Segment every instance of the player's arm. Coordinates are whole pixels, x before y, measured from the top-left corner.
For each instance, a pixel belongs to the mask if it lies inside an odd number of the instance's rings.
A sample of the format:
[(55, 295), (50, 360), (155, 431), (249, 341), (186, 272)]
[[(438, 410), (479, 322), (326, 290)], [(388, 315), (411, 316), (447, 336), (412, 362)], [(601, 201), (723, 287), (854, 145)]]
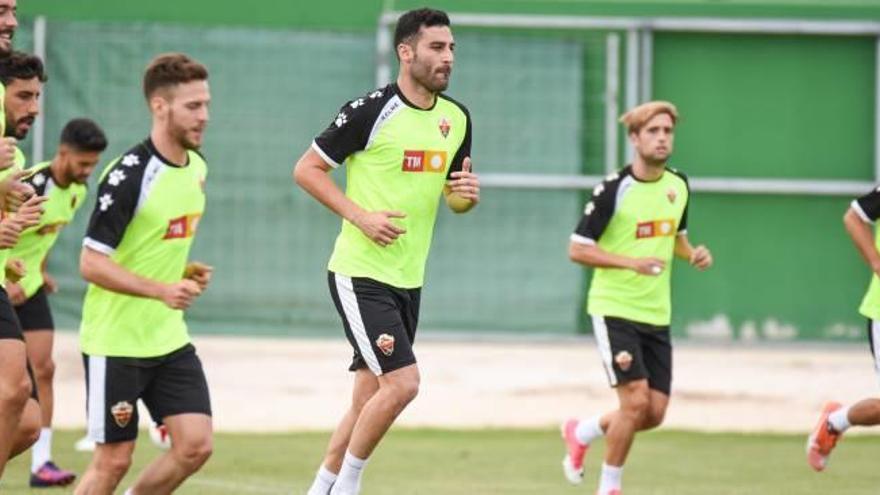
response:
[(693, 266), (702, 271), (708, 269), (713, 264), (713, 260), (710, 250), (704, 245), (699, 245), (695, 247), (691, 244), (686, 233), (680, 233), (676, 237), (674, 252), (677, 257), (686, 261)]
[(479, 177), (472, 172), (471, 152), (472, 128), (470, 116), (464, 108), (466, 120), (465, 135), (460, 146), (453, 158), (443, 191), (445, 201), (449, 209), (455, 213), (465, 213), (471, 210), (480, 200), (480, 184)]
[(168, 284), (137, 275), (126, 269), (114, 261), (106, 254), (85, 246), (81, 252), (80, 267), (83, 278), (87, 281), (108, 290), (137, 297), (155, 299), (163, 302), (172, 309), (186, 309), (202, 291), (194, 280), (184, 279), (177, 282)]
[(873, 224), (880, 215), (880, 193), (876, 190), (854, 201), (843, 217), (844, 225), (854, 244), (873, 272), (880, 275), (880, 256), (875, 245)]

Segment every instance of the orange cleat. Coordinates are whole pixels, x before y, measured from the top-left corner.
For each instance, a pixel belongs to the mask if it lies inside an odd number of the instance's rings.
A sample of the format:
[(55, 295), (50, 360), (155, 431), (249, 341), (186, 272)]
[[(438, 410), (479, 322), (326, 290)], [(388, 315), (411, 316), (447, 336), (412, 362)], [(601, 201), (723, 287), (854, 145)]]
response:
[(827, 465), (829, 456), (842, 434), (833, 430), (828, 421), (829, 415), (843, 406), (839, 403), (835, 402), (827, 402), (824, 406), (818, 421), (812, 433), (809, 435), (807, 443), (807, 460), (812, 469), (816, 471), (823, 471)]

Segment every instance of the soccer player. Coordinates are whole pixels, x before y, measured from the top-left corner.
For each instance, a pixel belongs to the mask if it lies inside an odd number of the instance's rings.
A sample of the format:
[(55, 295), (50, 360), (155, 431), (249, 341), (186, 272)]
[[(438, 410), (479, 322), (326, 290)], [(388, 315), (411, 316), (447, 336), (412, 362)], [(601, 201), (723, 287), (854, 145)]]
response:
[[(854, 200), (842, 219), (846, 229), (853, 242), (871, 270), (872, 276), (870, 284), (858, 311), (867, 318), (867, 334), (876, 372), (880, 378), (880, 277), (880, 251), (880, 231), (875, 235), (873, 225), (880, 216), (880, 186), (861, 197)], [(867, 398), (848, 406), (833, 401), (825, 404), (818, 420), (807, 441), (807, 459), (810, 466), (817, 471), (823, 471), (827, 465), (828, 459), (837, 442), (851, 426), (872, 426), (880, 424), (880, 398)]]
[[(35, 399), (34, 388), (28, 367), (24, 339), (5, 290), (0, 290), (0, 478), (9, 458), (18, 455), (36, 441), (39, 434), (40, 413), (39, 406)], [(23, 156), (17, 147), (15, 138), (7, 136), (5, 109), (5, 86), (0, 83), (0, 140), (0, 209), (3, 213), (0, 217), (0, 282), (5, 278), (5, 268), (9, 249), (15, 245), (22, 230), (37, 223), (42, 210), (42, 198), (34, 194), (32, 189), (19, 180), (23, 173), (15, 166), (17, 160), (20, 165)], [(16, 0), (0, 0), (0, 61), (9, 58), (12, 53), (12, 39), (18, 24), (16, 16)]]
[[(355, 373), (352, 403), (332, 437), (322, 464), (308, 495), (357, 495), (364, 465), (397, 416), (418, 393), (420, 374), (413, 351), (424, 272), (441, 193), (452, 212), (465, 213), (479, 201), (479, 179), (470, 171), (471, 123), (467, 108), (443, 94), (452, 72), (454, 42), (447, 14), (438, 10), (420, 9), (402, 14), (395, 29), (395, 44), (400, 65), (398, 81), (346, 103), (328, 128), (317, 137), (295, 166), (294, 179), (304, 189), (344, 220), (329, 263), (329, 288), (355, 356), (349, 369)], [(344, 194), (326, 172), (346, 163), (347, 188)]]
[[(45, 211), (38, 225), (23, 232), (18, 243), (11, 251), (10, 259), (22, 261), (25, 276), (19, 281), (6, 280), (6, 288), (24, 332), (28, 358), (34, 370), (42, 416), (42, 427), (39, 439), (33, 447), (30, 483), (32, 487), (63, 486), (74, 482), (75, 473), (57, 467), (52, 461), (51, 451), (52, 431), (51, 426), (54, 406), (53, 381), (55, 366), (52, 356), (54, 325), (47, 294), (57, 292), (57, 283), (46, 271), (46, 261), (61, 229), (72, 220), (76, 212), (86, 199), (86, 183), (107, 145), (106, 137), (98, 125), (89, 119), (74, 119), (67, 123), (62, 132), (58, 150), (52, 160), (30, 168), (24, 182), (32, 186), (36, 193), (47, 198), (44, 204)], [(11, 114), (12, 105), (7, 104), (7, 117)], [(14, 86), (8, 85), (7, 99)]]
[(207, 68), (182, 53), (157, 55), (148, 65), (143, 78), (143, 92), (152, 115), (151, 135), (112, 162), (102, 173), (95, 206), (83, 244), (80, 266), (83, 277), (88, 281), (79, 338), (86, 368), (88, 436), (97, 443), (91, 462), (75, 492), (81, 495), (112, 494), (129, 468), (138, 431), (137, 399), (142, 399), (152, 416), (165, 424), (172, 439), (173, 447), (149, 464), (125, 493), (132, 495), (169, 494), (204, 464), (212, 452), (212, 423), (209, 393), (203, 367), (190, 341), (183, 313), (206, 287), (211, 277), (211, 268), (201, 264), (197, 270), (187, 269), (187, 257), (205, 206), (204, 184), (208, 166), (199, 151), (208, 120), (209, 93)]
[(636, 432), (653, 428), (661, 424), (669, 402), (672, 370), (670, 331), (670, 284), (673, 256), (683, 259), (702, 271), (712, 266), (712, 256), (705, 246), (692, 247), (687, 235), (688, 183), (684, 174), (666, 166), (673, 149), (674, 130), (678, 115), (676, 107), (668, 102), (654, 101), (633, 108), (621, 118), (636, 153), (632, 164), (611, 175), (596, 187), (570, 242), (569, 255), (572, 261), (595, 269), (588, 297), (588, 308), (601, 358), (611, 386), (617, 391), (620, 406), (616, 410), (581, 421), (572, 419), (563, 424), (562, 431), (567, 450), (563, 463), (565, 476), (573, 485), (583, 482), (583, 457), (593, 441), (605, 435), (607, 446), (597, 495), (620, 495), (623, 466)]

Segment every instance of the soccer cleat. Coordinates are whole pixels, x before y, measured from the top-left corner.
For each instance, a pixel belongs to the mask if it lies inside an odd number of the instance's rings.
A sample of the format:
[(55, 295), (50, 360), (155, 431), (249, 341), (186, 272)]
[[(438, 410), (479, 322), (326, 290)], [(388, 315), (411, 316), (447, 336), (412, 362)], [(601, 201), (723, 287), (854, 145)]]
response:
[(59, 468), (51, 461), (47, 461), (36, 472), (31, 474), (30, 481), (30, 487), (45, 487), (66, 486), (71, 484), (76, 479), (76, 474), (70, 471), (64, 470)]
[(824, 406), (818, 421), (814, 429), (808, 438), (807, 445), (807, 460), (810, 466), (816, 471), (823, 471), (827, 465), (830, 454), (842, 434), (833, 430), (828, 421), (829, 415), (843, 406), (839, 403), (835, 402), (827, 402)]
[(579, 421), (575, 419), (570, 419), (561, 425), (561, 432), (562, 438), (566, 446), (567, 453), (562, 462), (564, 474), (567, 480), (573, 484), (580, 484), (583, 480), (584, 475), (583, 460), (590, 445), (581, 444), (576, 437), (575, 432)]

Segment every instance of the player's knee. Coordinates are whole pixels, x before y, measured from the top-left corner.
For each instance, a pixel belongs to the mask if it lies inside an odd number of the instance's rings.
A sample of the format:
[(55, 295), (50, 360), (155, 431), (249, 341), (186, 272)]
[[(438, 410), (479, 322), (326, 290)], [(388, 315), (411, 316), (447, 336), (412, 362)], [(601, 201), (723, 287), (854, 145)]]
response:
[(622, 406), (621, 411), (630, 419), (640, 424), (643, 424), (650, 414), (650, 402), (648, 394), (633, 394)]
[(182, 443), (178, 448), (175, 444), (175, 456), (180, 464), (188, 471), (192, 473), (199, 469), (210, 457), (213, 452), (213, 446), (210, 437), (200, 439), (192, 440)]
[(24, 407), (30, 397), (32, 389), (32, 384), (27, 374), (25, 374), (17, 379), (12, 379), (4, 383), (0, 383), (0, 403), (4, 409), (19, 411)]
[(101, 456), (95, 463), (94, 468), (102, 475), (114, 480), (121, 480), (125, 475), (129, 469), (132, 463), (131, 455), (117, 454), (113, 455), (107, 455)]
[(420, 384), (418, 377), (417, 377), (400, 382), (396, 388), (398, 401), (404, 406), (414, 400), (418, 395)]
[(652, 408), (649, 412), (645, 419), (644, 423), (644, 429), (650, 429), (655, 428), (661, 425), (664, 420), (665, 416), (665, 409)]
[(34, 363), (34, 371), (36, 379), (40, 382), (50, 382), (53, 380), (56, 369), (55, 361), (50, 358), (40, 362)]
[[(41, 433), (41, 417), (39, 408), (33, 408), (34, 412), (33, 414), (27, 414), (23, 415), (19, 423), (19, 434), (22, 439), (23, 446), (21, 445), (22, 450), (25, 450), (37, 442)], [(25, 410), (30, 412), (30, 408)]]

